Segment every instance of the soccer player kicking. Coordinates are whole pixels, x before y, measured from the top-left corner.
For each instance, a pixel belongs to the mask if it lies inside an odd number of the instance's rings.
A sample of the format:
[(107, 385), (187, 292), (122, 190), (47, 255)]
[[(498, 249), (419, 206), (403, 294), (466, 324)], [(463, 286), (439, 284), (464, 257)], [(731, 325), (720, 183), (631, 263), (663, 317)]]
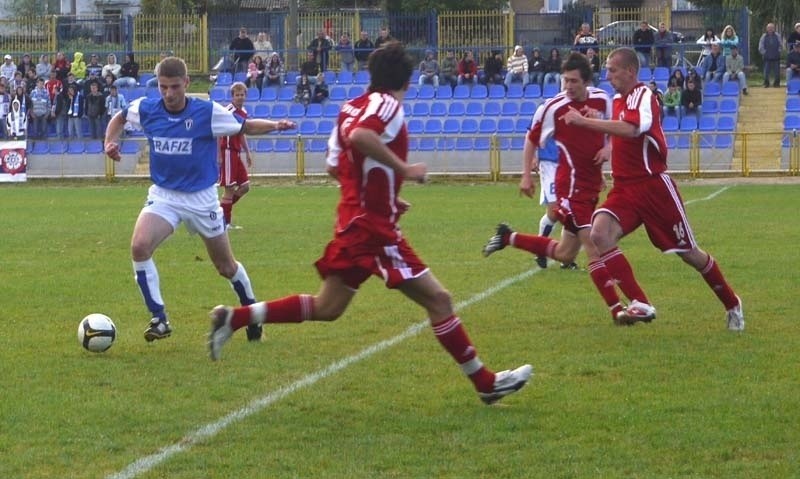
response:
[(450, 294), (438, 281), (404, 238), (397, 223), (400, 215), (406, 211), (408, 204), (399, 199), (399, 193), (404, 179), (424, 181), (427, 169), (424, 163), (407, 164), (408, 140), (402, 106), (414, 65), (400, 43), (390, 42), (370, 55), (368, 62), (371, 85), (366, 93), (344, 104), (329, 140), (329, 155), (338, 153), (338, 159), (328, 158), (328, 164), (335, 168), (341, 191), (334, 237), (328, 244), (323, 255), (315, 264), (324, 281), (317, 295), (298, 294), (275, 300), (237, 308), (218, 306), (211, 311), (211, 329), (208, 342), (211, 360), (219, 359), (222, 347), (235, 331), (243, 327), (265, 323), (297, 323), (305, 321), (332, 321), (342, 315), (362, 283), (372, 275), (381, 276), (387, 287), (397, 289), (426, 310), (436, 338), (451, 355), (472, 382), (483, 402), (490, 404), (522, 388), (533, 373), (530, 365), (495, 373), (483, 364), (453, 308)]
[(216, 185), (219, 177), (219, 166), (217, 160), (217, 136), (244, 134), (259, 134), (294, 128), (294, 122), (239, 118), (220, 105), (210, 101), (186, 96), (189, 79), (184, 61), (176, 57), (166, 57), (155, 68), (161, 99), (137, 99), (110, 120), (106, 131), (105, 152), (112, 160), (120, 161), (119, 140), (126, 122), (143, 131), (149, 142), (151, 184), (146, 202), (137, 219), (131, 241), (131, 251), (135, 279), (152, 318), (143, 336), (149, 342), (169, 337), (172, 332), (161, 294), (159, 276), (153, 257), (155, 251), (183, 221), (190, 232), (199, 234), (218, 273), (228, 279), (242, 304), (250, 304), (256, 301), (250, 280), (243, 265), (235, 260), (225, 228)]
[[(226, 229), (240, 229), (241, 227), (232, 224), (232, 214), (233, 206), (248, 192), (250, 187), (249, 182), (248, 169), (253, 166), (250, 147), (244, 132), (221, 137), (219, 142), (220, 148), (220, 174), (219, 183), (224, 189), (221, 203)], [(244, 120), (248, 117), (244, 104), (247, 92), (247, 86), (241, 82), (235, 82), (230, 86), (231, 98), (231, 104), (226, 108)], [(246, 163), (242, 157), (243, 152)]]
[(541, 105), (536, 112), (523, 150), (524, 162), (519, 191), (532, 198), (534, 188), (531, 178), (531, 169), (537, 165), (536, 148), (552, 139), (559, 147), (559, 162), (556, 168), (555, 192), (557, 199), (556, 213), (563, 226), (561, 242), (542, 235), (528, 235), (515, 232), (506, 224), (501, 224), (482, 250), (486, 257), (510, 245), (516, 248), (564, 262), (572, 262), (582, 245), (587, 255), (590, 277), (609, 308), (613, 321), (619, 325), (625, 310), (615, 288), (615, 284), (590, 237), (591, 219), (604, 185), (602, 165), (610, 157), (605, 135), (568, 125), (563, 117), (571, 110), (583, 111), (596, 116), (610, 118), (612, 102), (605, 91), (592, 86), (592, 70), (588, 59), (582, 54), (576, 52), (569, 55), (562, 67), (564, 90)]
[[(620, 239), (643, 224), (653, 245), (665, 252), (673, 252), (698, 271), (726, 309), (727, 328), (732, 331), (743, 331), (745, 326), (741, 300), (728, 284), (714, 258), (697, 245), (687, 218), (682, 199), (675, 183), (666, 172), (667, 149), (661, 124), (660, 111), (656, 98), (647, 86), (638, 81), (639, 62), (635, 51), (628, 48), (618, 48), (607, 57), (607, 77), (619, 95), (614, 99), (612, 119), (591, 118), (575, 108), (565, 114), (565, 122), (585, 130), (611, 134), (613, 186), (606, 200), (594, 214), (591, 231), (591, 237), (612, 277), (618, 281), (622, 289), (642, 291), (634, 277), (631, 266), (617, 245)], [(640, 291), (622, 315), (624, 321), (631, 323), (655, 316), (655, 309)]]

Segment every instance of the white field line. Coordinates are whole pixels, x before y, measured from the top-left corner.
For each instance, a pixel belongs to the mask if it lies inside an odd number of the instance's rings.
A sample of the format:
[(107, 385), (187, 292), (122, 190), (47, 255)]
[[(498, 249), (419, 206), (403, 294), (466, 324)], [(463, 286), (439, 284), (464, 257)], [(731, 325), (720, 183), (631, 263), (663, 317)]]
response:
[[(429, 325), (427, 319), (411, 326), (400, 334), (388, 339), (374, 344), (355, 354), (330, 364), (326, 367), (309, 374), (294, 382), (253, 400), (249, 404), (222, 417), (214, 422), (206, 424), (187, 434), (182, 440), (162, 448), (156, 453), (141, 457), (117, 473), (107, 476), (107, 479), (133, 479), (148, 472), (173, 456), (188, 450), (196, 444), (215, 436), (232, 424), (259, 412), (289, 395), (337, 373), (356, 363), (368, 358), (418, 334)], [(466, 300), (455, 305), (455, 309), (459, 310), (482, 301), (500, 291), (541, 271), (536, 268), (506, 279)], [(703, 198), (686, 201), (686, 205), (701, 201), (711, 200), (731, 187), (727, 186)]]

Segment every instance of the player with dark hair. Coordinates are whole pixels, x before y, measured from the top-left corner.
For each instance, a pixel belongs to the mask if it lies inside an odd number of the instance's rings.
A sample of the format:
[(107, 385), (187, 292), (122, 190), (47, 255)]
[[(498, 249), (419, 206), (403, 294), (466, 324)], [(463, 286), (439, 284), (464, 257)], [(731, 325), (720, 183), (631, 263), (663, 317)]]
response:
[(398, 198), (404, 179), (424, 181), (427, 169), (424, 163), (407, 164), (408, 140), (402, 105), (414, 66), (402, 44), (391, 41), (371, 54), (367, 63), (371, 81), (368, 92), (343, 104), (330, 139), (328, 165), (334, 168), (341, 187), (334, 238), (328, 244), (323, 255), (315, 264), (324, 282), (316, 295), (297, 294), (279, 299), (237, 308), (218, 306), (211, 311), (210, 356), (214, 361), (219, 358), (222, 346), (239, 328), (266, 323), (296, 323), (306, 321), (333, 321), (342, 315), (360, 287), (371, 275), (381, 276), (387, 287), (397, 289), (426, 310), (436, 337), (474, 384), (482, 401), (490, 404), (522, 388), (533, 373), (530, 365), (495, 373), (484, 366), (453, 308), (451, 297), (406, 241), (397, 222), (409, 205)]
[(250, 280), (242, 264), (235, 260), (225, 228), (216, 185), (219, 177), (219, 166), (217, 160), (217, 137), (242, 133), (259, 134), (294, 128), (296, 124), (286, 120), (242, 119), (215, 102), (186, 96), (189, 79), (184, 61), (176, 56), (162, 59), (155, 69), (160, 98), (142, 98), (135, 100), (111, 118), (106, 131), (105, 152), (115, 161), (120, 161), (119, 140), (126, 122), (138, 129), (142, 129), (149, 142), (151, 185), (145, 205), (138, 216), (131, 240), (131, 250), (135, 279), (152, 318), (143, 335), (148, 342), (169, 337), (172, 331), (161, 295), (159, 276), (153, 257), (155, 251), (184, 221), (188, 230), (201, 236), (211, 259), (219, 274), (228, 279), (242, 304), (254, 303), (255, 299)]
[(534, 190), (530, 170), (537, 164), (536, 149), (545, 145), (548, 140), (554, 139), (559, 149), (559, 160), (556, 172), (555, 190), (557, 199), (556, 213), (563, 226), (561, 242), (545, 237), (514, 232), (507, 224), (500, 224), (495, 233), (484, 247), (483, 254), (487, 256), (510, 245), (516, 248), (564, 262), (571, 262), (582, 245), (587, 255), (590, 277), (606, 303), (616, 324), (619, 316), (624, 310), (613, 281), (590, 237), (591, 219), (604, 185), (602, 165), (610, 156), (605, 134), (589, 132), (565, 123), (565, 114), (573, 110), (599, 117), (608, 118), (611, 114), (611, 100), (606, 92), (593, 86), (591, 63), (582, 53), (572, 52), (563, 64), (561, 74), (564, 90), (544, 103), (537, 109), (523, 150), (524, 160), (520, 191), (531, 198)]
[(568, 111), (564, 118), (566, 123), (583, 129), (611, 135), (613, 186), (601, 207), (594, 213), (591, 230), (591, 238), (608, 270), (626, 295), (634, 301), (620, 314), (619, 321), (630, 324), (643, 320), (648, 321), (655, 317), (655, 310), (634, 278), (632, 268), (618, 246), (619, 240), (643, 224), (652, 244), (664, 252), (675, 252), (685, 262), (695, 268), (725, 307), (727, 326), (730, 331), (743, 331), (745, 326), (741, 300), (728, 284), (714, 258), (697, 245), (676, 184), (666, 172), (667, 148), (656, 98), (648, 87), (638, 80), (639, 63), (635, 51), (629, 48), (618, 48), (607, 57), (607, 77), (619, 95), (614, 98), (612, 119), (597, 118), (575, 109)]

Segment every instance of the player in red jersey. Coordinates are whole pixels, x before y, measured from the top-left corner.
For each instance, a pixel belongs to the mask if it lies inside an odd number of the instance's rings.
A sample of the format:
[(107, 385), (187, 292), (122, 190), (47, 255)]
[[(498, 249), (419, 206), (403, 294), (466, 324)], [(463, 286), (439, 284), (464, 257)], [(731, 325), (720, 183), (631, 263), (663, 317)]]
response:
[(560, 151), (555, 184), (558, 219), (563, 226), (561, 242), (546, 237), (514, 232), (507, 224), (500, 224), (496, 232), (484, 247), (483, 254), (487, 256), (509, 245), (541, 256), (545, 256), (564, 262), (571, 262), (582, 245), (589, 260), (588, 267), (591, 278), (610, 310), (614, 321), (624, 309), (615, 288), (614, 283), (590, 238), (591, 218), (604, 185), (602, 164), (610, 158), (610, 152), (606, 144), (606, 135), (568, 125), (563, 118), (571, 109), (610, 119), (612, 103), (606, 92), (592, 86), (592, 70), (588, 59), (582, 54), (575, 52), (563, 63), (561, 76), (565, 90), (544, 103), (537, 109), (524, 148), (524, 164), (520, 186), (521, 193), (532, 198), (534, 190), (530, 171), (537, 166), (536, 149), (546, 143), (549, 138), (554, 138)]
[[(221, 137), (219, 142), (220, 152), (220, 176), (219, 183), (224, 189), (221, 201), (226, 229), (241, 229), (231, 223), (233, 206), (249, 191), (249, 183), (248, 168), (252, 167), (251, 151), (244, 132), (239, 134)], [(248, 117), (244, 106), (247, 90), (246, 84), (239, 82), (235, 82), (230, 86), (231, 98), (231, 103), (227, 108), (243, 120)], [(243, 152), (246, 159), (246, 165), (242, 157)]]
[(590, 237), (601, 253), (601, 259), (626, 296), (635, 300), (620, 314), (619, 321), (629, 324), (642, 320), (648, 321), (655, 317), (655, 312), (634, 277), (631, 266), (617, 245), (621, 238), (643, 225), (653, 245), (665, 252), (673, 252), (697, 270), (725, 307), (727, 326), (731, 331), (743, 331), (745, 324), (741, 301), (728, 284), (714, 258), (697, 245), (687, 218), (682, 199), (675, 183), (667, 173), (667, 151), (657, 100), (649, 88), (638, 80), (639, 63), (635, 51), (628, 48), (619, 48), (609, 55), (606, 66), (608, 79), (619, 94), (615, 97), (612, 119), (608, 120), (590, 117), (574, 108), (565, 115), (566, 123), (612, 136), (612, 166), (613, 186), (606, 200), (594, 214)]
[(391, 42), (371, 53), (368, 61), (371, 83), (367, 93), (343, 104), (331, 141), (331, 152), (339, 152), (338, 159), (331, 164), (341, 185), (334, 238), (328, 244), (323, 255), (315, 264), (323, 282), (317, 295), (301, 294), (239, 308), (220, 306), (211, 311), (210, 357), (218, 360), (223, 345), (237, 329), (253, 324), (335, 320), (342, 315), (363, 282), (373, 275), (382, 277), (387, 287), (397, 289), (425, 309), (437, 339), (456, 361), (473, 383), (482, 401), (490, 404), (522, 388), (528, 382), (533, 368), (527, 364), (515, 369), (495, 373), (484, 366), (453, 308), (451, 297), (403, 237), (397, 222), (407, 206), (398, 197), (404, 179), (424, 181), (427, 169), (424, 163), (407, 164), (408, 140), (402, 104), (414, 66), (401, 44)]

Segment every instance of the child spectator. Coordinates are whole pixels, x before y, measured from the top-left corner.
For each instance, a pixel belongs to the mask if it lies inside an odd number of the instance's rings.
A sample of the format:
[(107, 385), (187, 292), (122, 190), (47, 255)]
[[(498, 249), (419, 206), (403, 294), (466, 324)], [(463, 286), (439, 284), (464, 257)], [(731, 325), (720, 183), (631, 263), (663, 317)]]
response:
[(663, 95), (663, 116), (676, 116), (680, 121), (680, 110), (682, 103), (682, 98), (681, 100), (682, 93), (676, 82), (672, 81), (669, 84), (667, 92)]
[(284, 85), (285, 81), (284, 67), (279, 55), (277, 52), (273, 52), (270, 57), (269, 63), (266, 66), (266, 71), (265, 75), (267, 83), (267, 86), (275, 86), (280, 87)]
[(328, 99), (329, 95), (329, 89), (328, 85), (325, 80), (324, 74), (320, 73), (317, 77), (317, 82), (315, 86), (314, 91), (311, 102), (314, 103), (324, 103)]
[[(6, 85), (4, 82), (0, 82), (0, 124), (5, 124), (6, 118), (10, 110), (11, 98), (6, 89)], [(0, 132), (5, 137), (5, 127)]]
[(689, 79), (686, 84), (687, 89), (683, 91), (681, 95), (681, 118), (685, 118), (689, 114), (694, 114), (696, 117), (699, 125), (702, 111), (702, 92), (697, 87), (695, 82)]
[(295, 96), (294, 101), (302, 104), (307, 107), (311, 99), (312, 93), (311, 84), (310, 84), (308, 75), (302, 74), (300, 77), (300, 81), (297, 83)]
[[(73, 55), (73, 59), (70, 70), (66, 73), (73, 72), (75, 78), (78, 83), (82, 83), (86, 79), (87, 75), (87, 70), (88, 66), (84, 60), (84, 54), (81, 52), (75, 52)], [(64, 81), (63, 77), (61, 81)], [(97, 56), (93, 55), (95, 57)]]
[(90, 134), (93, 139), (99, 139), (104, 138), (105, 116), (105, 98), (96, 83), (91, 84), (89, 92), (85, 99), (85, 115), (89, 120), (90, 130)]
[(11, 107), (6, 117), (5, 128), (8, 140), (18, 140), (25, 139), (27, 128), (27, 114), (21, 110), (21, 102), (15, 98), (11, 103)]
[(37, 77), (37, 82), (36, 86), (30, 95), (32, 105), (31, 112), (32, 110), (33, 127), (31, 130), (31, 136), (36, 138), (43, 139), (47, 136), (47, 121), (51, 111), (52, 103), (49, 93), (45, 87), (45, 83), (43, 79)]
[[(63, 52), (59, 51), (56, 55), (52, 70), (56, 72), (56, 78), (63, 83), (66, 79), (68, 74), (71, 70), (71, 63), (67, 60), (66, 56)], [(81, 56), (82, 59), (82, 53)]]

